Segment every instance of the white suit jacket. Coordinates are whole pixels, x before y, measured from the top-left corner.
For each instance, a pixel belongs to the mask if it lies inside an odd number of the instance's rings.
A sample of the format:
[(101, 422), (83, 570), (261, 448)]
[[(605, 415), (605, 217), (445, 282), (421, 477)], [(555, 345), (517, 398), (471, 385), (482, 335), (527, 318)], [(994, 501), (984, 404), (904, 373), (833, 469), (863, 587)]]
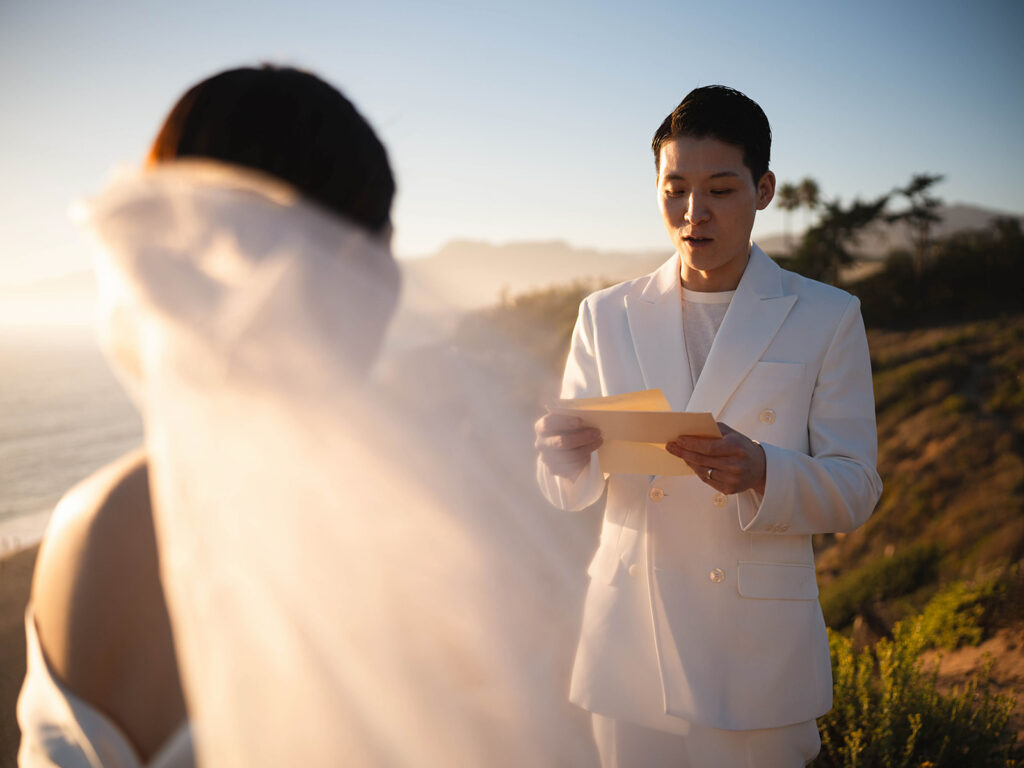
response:
[[(752, 490), (726, 497), (692, 476), (603, 475), (596, 454), (575, 482), (555, 477), (538, 461), (538, 480), (545, 495), (557, 507), (573, 511), (594, 504), (608, 485), (601, 542), (588, 570), (591, 577), (570, 697), (589, 711), (641, 722), (626, 692), (632, 661), (652, 656), (634, 625), (638, 616), (653, 627), (660, 713), (722, 729), (739, 730), (778, 727), (815, 718), (832, 708), (832, 679), (826, 632), (818, 600), (811, 534), (854, 530), (870, 516), (882, 489), (876, 466), (877, 443), (870, 361), (858, 300), (845, 292), (781, 269), (754, 244), (747, 266), (696, 385), (692, 387), (683, 334), (678, 255), (650, 275), (597, 292), (582, 302), (563, 379), (562, 397), (590, 397), (660, 387), (674, 410), (705, 411), (762, 444), (768, 462), (764, 497)], [(631, 589), (630, 579), (647, 579), (650, 588)]]

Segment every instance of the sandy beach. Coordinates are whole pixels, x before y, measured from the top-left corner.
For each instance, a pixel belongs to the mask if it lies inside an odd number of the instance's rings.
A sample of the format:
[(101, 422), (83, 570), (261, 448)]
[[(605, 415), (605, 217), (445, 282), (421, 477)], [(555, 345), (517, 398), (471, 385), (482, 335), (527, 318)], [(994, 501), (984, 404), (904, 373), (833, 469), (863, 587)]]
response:
[(32, 574), (39, 546), (34, 547), (4, 556), (0, 561), (0, 658), (4, 659), (0, 674), (0, 768), (15, 767), (19, 735), (15, 712), (16, 701), (25, 672), (25, 641), (23, 621), (24, 612), (29, 598)]

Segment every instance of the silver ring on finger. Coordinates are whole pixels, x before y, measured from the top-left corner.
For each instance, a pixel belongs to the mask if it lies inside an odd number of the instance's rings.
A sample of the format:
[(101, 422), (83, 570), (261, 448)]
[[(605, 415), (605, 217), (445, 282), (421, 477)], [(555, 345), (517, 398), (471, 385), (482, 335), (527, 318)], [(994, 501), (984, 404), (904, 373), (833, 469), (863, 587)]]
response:
[(713, 472), (713, 468), (709, 468), (705, 471), (705, 476), (706, 480), (711, 481), (712, 479)]

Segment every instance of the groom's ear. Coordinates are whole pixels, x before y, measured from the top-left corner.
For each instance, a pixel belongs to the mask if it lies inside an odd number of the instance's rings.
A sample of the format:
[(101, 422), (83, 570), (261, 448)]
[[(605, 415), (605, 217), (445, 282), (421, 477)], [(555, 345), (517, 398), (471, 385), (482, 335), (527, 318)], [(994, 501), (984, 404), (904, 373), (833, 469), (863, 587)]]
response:
[(394, 229), (392, 221), (389, 219), (385, 225), (376, 236), (390, 249), (394, 233)]
[(757, 185), (757, 210), (764, 210), (774, 197), (776, 186), (776, 179), (775, 174), (771, 171), (767, 171), (761, 178)]

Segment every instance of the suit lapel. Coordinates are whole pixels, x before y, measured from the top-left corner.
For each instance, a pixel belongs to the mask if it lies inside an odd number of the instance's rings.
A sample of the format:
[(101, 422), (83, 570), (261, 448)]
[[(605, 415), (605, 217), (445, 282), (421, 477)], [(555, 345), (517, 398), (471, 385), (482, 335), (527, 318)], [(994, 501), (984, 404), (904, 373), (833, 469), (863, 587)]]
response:
[(679, 264), (679, 256), (675, 255), (654, 272), (641, 293), (627, 295), (625, 299), (626, 312), (633, 345), (646, 387), (661, 389), (673, 410), (683, 410), (691, 394), (692, 386), (682, 327), (682, 303)]
[(748, 264), (720, 328), (716, 335), (703, 370), (686, 407), (688, 411), (709, 412), (718, 418), (732, 394), (772, 341), (796, 300), (796, 295), (784, 296), (782, 291), (781, 270), (758, 246), (753, 244)]

